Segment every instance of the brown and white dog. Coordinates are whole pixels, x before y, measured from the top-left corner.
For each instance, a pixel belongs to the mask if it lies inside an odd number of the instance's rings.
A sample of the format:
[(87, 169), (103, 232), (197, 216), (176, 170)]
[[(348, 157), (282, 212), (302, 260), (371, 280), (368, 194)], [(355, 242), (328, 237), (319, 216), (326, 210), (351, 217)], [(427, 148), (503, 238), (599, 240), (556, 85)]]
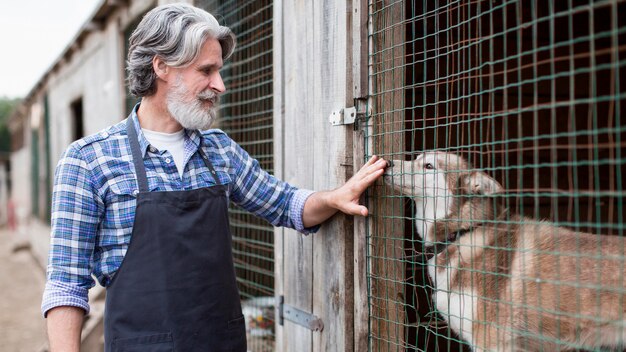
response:
[(549, 223), (511, 214), (497, 194), (503, 191), (502, 186), (485, 172), (474, 170), (462, 157), (447, 153), (434, 152), (422, 154), (412, 161), (393, 161), (384, 178), (390, 186), (416, 202), (415, 222), (417, 230), (427, 246), (434, 249), (435, 255), (428, 260), (428, 272), (435, 285), (435, 306), (451, 328), (476, 350), (497, 351), (559, 351), (579, 348), (622, 347), (626, 341), (626, 246), (622, 237), (575, 232)]

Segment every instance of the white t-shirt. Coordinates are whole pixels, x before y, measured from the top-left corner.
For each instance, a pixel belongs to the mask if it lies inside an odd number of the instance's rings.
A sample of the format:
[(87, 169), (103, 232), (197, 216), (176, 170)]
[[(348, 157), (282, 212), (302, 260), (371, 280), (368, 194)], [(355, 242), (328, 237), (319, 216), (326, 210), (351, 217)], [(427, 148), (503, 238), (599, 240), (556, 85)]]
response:
[(179, 174), (181, 179), (184, 171), (184, 129), (173, 133), (165, 133), (147, 130), (142, 128), (145, 137), (149, 143), (160, 151), (169, 151), (177, 168)]

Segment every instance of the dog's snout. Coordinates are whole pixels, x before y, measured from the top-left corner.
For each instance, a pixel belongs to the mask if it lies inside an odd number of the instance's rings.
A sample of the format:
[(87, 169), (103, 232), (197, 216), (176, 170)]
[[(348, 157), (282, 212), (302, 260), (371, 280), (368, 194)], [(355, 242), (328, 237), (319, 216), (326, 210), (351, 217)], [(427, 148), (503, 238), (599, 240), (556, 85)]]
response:
[(386, 167), (384, 172), (384, 176), (389, 177), (393, 176), (392, 175), (392, 169), (394, 165), (393, 161), (391, 160), (387, 160), (387, 167)]

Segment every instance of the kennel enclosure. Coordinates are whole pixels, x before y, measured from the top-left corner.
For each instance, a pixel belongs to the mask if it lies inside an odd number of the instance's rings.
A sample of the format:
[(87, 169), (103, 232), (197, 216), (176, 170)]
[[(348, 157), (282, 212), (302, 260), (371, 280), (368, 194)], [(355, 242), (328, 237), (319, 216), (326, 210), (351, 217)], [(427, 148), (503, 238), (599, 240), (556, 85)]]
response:
[[(626, 4), (622, 1), (370, 1), (369, 16), (371, 111), (365, 136), (367, 155), (377, 154), (390, 159), (411, 160), (424, 151), (450, 152), (466, 157), (476, 170), (484, 171), (499, 181), (507, 192), (501, 197), (511, 213), (520, 214), (535, 221), (546, 220), (568, 229), (605, 236), (624, 236), (623, 176), (625, 171), (623, 118), (626, 94)], [(425, 351), (469, 350), (467, 344), (449, 329), (433, 307), (432, 296), (434, 287), (427, 273), (427, 267), (420, 257), (423, 242), (415, 228), (415, 212), (412, 201), (381, 185), (369, 195), (374, 214), (367, 229), (370, 351), (408, 350)], [(581, 346), (539, 336), (564, 348), (575, 349)], [(421, 170), (403, 170), (406, 175), (425, 172)]]

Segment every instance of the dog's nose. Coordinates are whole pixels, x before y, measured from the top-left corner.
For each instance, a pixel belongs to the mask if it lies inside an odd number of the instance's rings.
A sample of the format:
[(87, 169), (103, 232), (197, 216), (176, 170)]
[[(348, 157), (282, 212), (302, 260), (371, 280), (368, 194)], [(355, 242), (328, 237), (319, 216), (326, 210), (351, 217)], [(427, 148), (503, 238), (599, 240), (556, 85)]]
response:
[(387, 160), (387, 167), (393, 167), (394, 165), (393, 161), (391, 160)]

